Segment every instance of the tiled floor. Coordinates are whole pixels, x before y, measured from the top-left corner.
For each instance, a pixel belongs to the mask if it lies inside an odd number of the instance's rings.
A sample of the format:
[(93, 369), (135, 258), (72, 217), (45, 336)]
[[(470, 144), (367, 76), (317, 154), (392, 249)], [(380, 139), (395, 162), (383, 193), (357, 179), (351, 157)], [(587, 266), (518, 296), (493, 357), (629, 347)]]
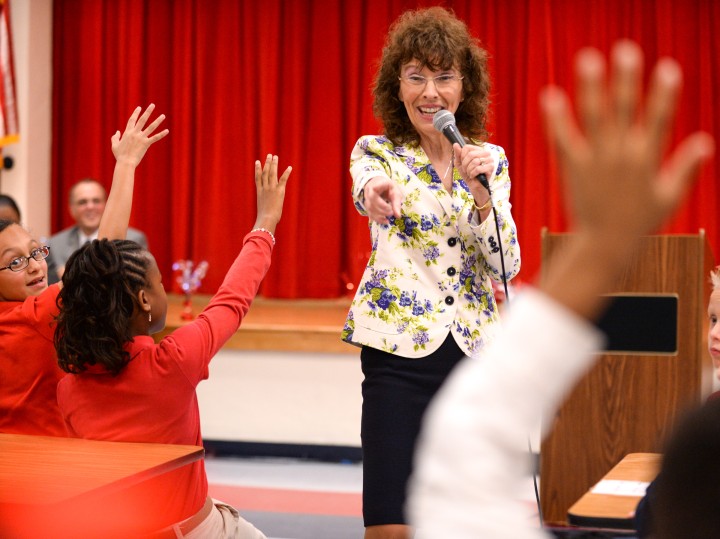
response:
[(362, 466), (356, 463), (342, 464), (323, 463), (280, 459), (250, 459), (207, 457), (206, 467), (210, 488), (210, 495), (234, 506), (243, 516), (272, 539), (357, 539), (362, 537), (364, 531), (361, 514)]
[[(243, 516), (272, 539), (362, 539), (364, 531), (361, 514), (362, 465), (357, 463), (342, 464), (312, 462), (287, 459), (206, 457), (206, 468), (210, 486), (210, 495), (236, 507)], [(532, 480), (528, 478), (527, 486), (523, 489), (522, 498), (528, 501), (528, 518), (532, 521), (537, 518)]]

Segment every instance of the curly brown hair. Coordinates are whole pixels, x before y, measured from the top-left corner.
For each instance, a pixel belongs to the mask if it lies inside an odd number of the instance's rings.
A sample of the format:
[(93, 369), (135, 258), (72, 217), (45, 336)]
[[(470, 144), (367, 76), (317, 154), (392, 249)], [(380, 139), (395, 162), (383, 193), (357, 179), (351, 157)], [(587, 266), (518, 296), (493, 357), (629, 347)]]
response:
[(421, 66), (436, 70), (458, 69), (463, 77), (463, 100), (455, 114), (457, 126), (466, 137), (477, 140), (485, 140), (487, 136), (486, 123), (490, 101), (489, 96), (491, 84), (487, 66), (488, 52), (479, 46), (479, 41), (471, 36), (465, 23), (457, 18), (452, 11), (440, 6), (404, 12), (391, 26), (383, 50), (373, 89), (374, 102), (373, 107), (374, 114), (383, 124), (386, 136), (395, 144), (416, 144), (420, 142), (419, 135), (410, 121), (403, 103), (399, 100), (400, 76), (401, 66), (413, 60), (419, 61)]

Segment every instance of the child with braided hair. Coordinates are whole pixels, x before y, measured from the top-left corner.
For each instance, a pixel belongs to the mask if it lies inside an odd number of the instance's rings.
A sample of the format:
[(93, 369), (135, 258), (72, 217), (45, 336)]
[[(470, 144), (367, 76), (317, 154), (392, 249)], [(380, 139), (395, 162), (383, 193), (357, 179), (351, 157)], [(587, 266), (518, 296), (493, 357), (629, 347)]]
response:
[[(48, 286), (46, 258), (50, 249), (39, 242), (24, 228), (14, 220), (0, 219), (0, 433), (67, 436), (67, 429), (57, 406), (56, 395), (57, 382), (65, 375), (58, 367), (53, 343), (54, 317), (59, 313), (55, 302), (61, 286), (56, 285)], [(150, 105), (142, 115), (139, 107), (129, 119), (122, 137), (119, 130), (112, 138), (112, 149), (116, 159), (113, 182), (124, 183), (133, 179), (135, 170), (150, 145), (167, 135), (167, 130), (155, 132), (164, 119), (163, 114), (148, 124), (154, 106)], [(100, 233), (106, 237), (124, 238), (130, 213), (128, 207), (119, 213), (103, 215)], [(110, 224), (109, 220), (125, 214), (129, 215), (127, 219)]]
[[(218, 291), (198, 318), (155, 343), (151, 335), (163, 329), (168, 306), (161, 275), (153, 256), (132, 241), (100, 240), (85, 245), (69, 258), (62, 280), (61, 305), (55, 340), (59, 363), (69, 374), (58, 385), (58, 404), (73, 434), (84, 438), (115, 441), (202, 445), (196, 386), (208, 377), (210, 360), (238, 328), (268, 270), (275, 241), (274, 232), (281, 215), (290, 166), (278, 179), (278, 158), (269, 154), (263, 166), (256, 161), (257, 217), (253, 229), (244, 237), (242, 248)], [(205, 538), (224, 537), (265, 538), (231, 507), (208, 497), (208, 485), (203, 460), (147, 481), (112, 500), (114, 518), (103, 516), (100, 522), (89, 522), (83, 512), (82, 537), (170, 537)]]

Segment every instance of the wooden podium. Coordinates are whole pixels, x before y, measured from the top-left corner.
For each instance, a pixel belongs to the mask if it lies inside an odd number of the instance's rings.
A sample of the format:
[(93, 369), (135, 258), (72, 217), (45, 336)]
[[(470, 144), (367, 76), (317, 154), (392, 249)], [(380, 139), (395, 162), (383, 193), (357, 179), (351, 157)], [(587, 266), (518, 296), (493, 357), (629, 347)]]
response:
[[(709, 274), (715, 264), (704, 233), (696, 235), (660, 235), (643, 237), (634, 256), (610, 293), (615, 298), (613, 327), (630, 328), (631, 335), (645, 333), (645, 342), (637, 349), (630, 343), (626, 349), (606, 349), (595, 366), (579, 383), (554, 417), (547, 418), (543, 430), (549, 433), (541, 446), (540, 476), (542, 512), (547, 523), (566, 523), (568, 508), (628, 453), (660, 452), (662, 441), (685, 406), (698, 403), (711, 392), (713, 369), (707, 351), (707, 302), (710, 292)], [(552, 234), (542, 230), (542, 264), (546, 267), (550, 256), (569, 236), (565, 234)], [(656, 305), (671, 309), (658, 326), (635, 331), (632, 325), (658, 315)], [(622, 306), (633, 302), (640, 305), (639, 310), (623, 316)], [(664, 342), (661, 350), (648, 349), (647, 342)]]

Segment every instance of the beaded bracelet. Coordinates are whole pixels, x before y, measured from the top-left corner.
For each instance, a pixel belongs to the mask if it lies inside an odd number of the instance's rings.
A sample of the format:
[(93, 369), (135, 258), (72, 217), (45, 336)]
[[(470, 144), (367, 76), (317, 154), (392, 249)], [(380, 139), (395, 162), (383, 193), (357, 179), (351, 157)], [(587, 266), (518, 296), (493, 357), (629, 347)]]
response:
[(492, 206), (492, 201), (490, 197), (482, 206), (477, 206), (475, 203), (475, 208), (480, 212), (487, 210)]
[(275, 237), (272, 232), (271, 233), (268, 229), (259, 227), (260, 228), (255, 228), (250, 232), (264, 232), (268, 234), (271, 238), (273, 246), (276, 242)]

